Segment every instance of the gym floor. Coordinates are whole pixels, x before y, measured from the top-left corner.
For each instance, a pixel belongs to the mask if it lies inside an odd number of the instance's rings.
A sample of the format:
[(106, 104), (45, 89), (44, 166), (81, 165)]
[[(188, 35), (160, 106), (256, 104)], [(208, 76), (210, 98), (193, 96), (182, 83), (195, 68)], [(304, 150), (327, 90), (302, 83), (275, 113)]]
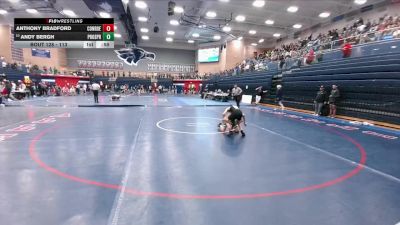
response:
[(101, 96), (99, 105), (94, 108), (92, 96), (38, 98), (21, 102), (15, 102), (0, 110), (0, 173), (2, 180), (0, 187), (0, 212), (1, 224), (14, 225), (143, 225), (163, 224), (168, 225), (267, 225), (394, 225), (400, 223), (400, 132), (371, 126), (353, 124), (340, 120), (314, 117), (310, 115), (293, 112), (274, 110), (268, 107), (243, 105), (242, 109), (247, 116), (246, 137), (238, 135), (227, 136), (218, 132), (217, 127), (224, 109), (228, 103), (202, 100), (197, 97), (155, 96), (129, 96), (113, 103), (108, 96)]

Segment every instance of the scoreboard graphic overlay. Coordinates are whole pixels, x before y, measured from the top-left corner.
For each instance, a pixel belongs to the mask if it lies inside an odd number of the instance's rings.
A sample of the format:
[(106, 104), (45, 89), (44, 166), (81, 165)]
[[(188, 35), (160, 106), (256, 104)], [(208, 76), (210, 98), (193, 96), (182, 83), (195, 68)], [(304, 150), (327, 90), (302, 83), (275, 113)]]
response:
[(14, 35), (15, 47), (22, 48), (35, 48), (39, 47), (46, 48), (114, 48), (114, 18), (36, 18), (14, 18)]

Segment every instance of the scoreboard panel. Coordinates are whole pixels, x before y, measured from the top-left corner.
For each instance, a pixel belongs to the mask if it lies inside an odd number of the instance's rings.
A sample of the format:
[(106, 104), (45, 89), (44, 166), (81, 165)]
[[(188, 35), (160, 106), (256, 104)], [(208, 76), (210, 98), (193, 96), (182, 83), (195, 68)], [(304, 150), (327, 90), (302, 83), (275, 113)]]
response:
[(24, 48), (35, 48), (39, 47), (48, 48), (114, 48), (114, 18), (14, 18), (14, 41), (15, 47)]

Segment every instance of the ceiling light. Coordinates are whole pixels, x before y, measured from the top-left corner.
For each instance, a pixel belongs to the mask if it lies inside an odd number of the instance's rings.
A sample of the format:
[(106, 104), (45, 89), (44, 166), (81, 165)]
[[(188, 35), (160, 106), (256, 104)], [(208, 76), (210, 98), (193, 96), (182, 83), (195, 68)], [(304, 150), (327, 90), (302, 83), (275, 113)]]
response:
[(215, 18), (217, 16), (216, 12), (212, 11), (208, 11), (206, 14), (207, 17), (211, 18)]
[(225, 26), (221, 29), (225, 32), (229, 32), (233, 29), (229, 26)]
[(251, 43), (252, 46), (257, 46), (257, 43)]
[(264, 39), (261, 39), (257, 42), (262, 43), (264, 42)]
[(323, 12), (319, 14), (319, 17), (324, 18), (326, 18), (330, 16), (330, 12)]
[(221, 38), (222, 37), (218, 35), (214, 35), (213, 38), (215, 40), (220, 40)]
[(393, 49), (397, 48), (397, 46), (391, 46), (392, 50)]
[(11, 3), (17, 3), (21, 0), (7, 0)]
[(265, 0), (255, 0), (252, 5), (255, 7), (263, 7), (265, 4)]
[(35, 14), (39, 12), (35, 9), (26, 9), (26, 12), (33, 14)]
[(166, 40), (168, 42), (173, 42), (173, 38), (169, 37), (167, 37)]
[(2, 9), (0, 9), (0, 14), (3, 15), (8, 13), (6, 10)]
[(296, 6), (291, 6), (287, 8), (287, 11), (293, 13), (297, 12), (298, 11), (298, 7)]
[(109, 13), (105, 12), (99, 12), (99, 16), (103, 18), (111, 18), (111, 15)]
[(229, 0), (218, 0), (221, 2), (229, 2)]
[(354, 3), (360, 5), (362, 5), (366, 3), (368, 1), (366, 0), (354, 0)]
[(138, 20), (141, 22), (147, 22), (148, 20), (148, 18), (146, 17), (138, 17)]
[(180, 25), (178, 24), (180, 23), (176, 20), (170, 20), (170, 24), (176, 26)]
[(63, 11), (62, 9), (62, 13), (67, 16), (72, 17), (76, 17), (76, 14), (71, 10), (64, 9)]
[(183, 7), (179, 6), (175, 6), (174, 8), (174, 12), (177, 13), (183, 13), (184, 11)]
[(237, 40), (241, 41), (243, 38), (244, 37), (238, 37)]
[(149, 36), (145, 35), (141, 37), (143, 38), (141, 39), (145, 40), (149, 40)]
[(273, 36), (278, 38), (279, 37), (282, 35), (280, 33), (276, 33), (274, 34), (273, 35)]
[(198, 38), (200, 35), (198, 33), (194, 33), (193, 32), (192, 37)]
[(120, 35), (122, 34), (117, 33), (116, 34), (115, 32), (114, 37), (119, 38), (123, 37)]
[(125, 4), (128, 4), (129, 2), (129, 0), (123, 0), (121, 1)]
[(235, 17), (235, 19), (237, 22), (241, 22), (245, 21), (246, 17), (242, 15), (239, 15)]
[(204, 24), (200, 25), (197, 27), (202, 28), (206, 28), (206, 25)]
[(249, 30), (249, 34), (253, 35), (257, 33), (257, 31), (255, 30)]
[(188, 40), (188, 43), (194, 43), (194, 40)]
[(147, 28), (141, 28), (140, 31), (144, 33), (148, 33), (149, 31), (149, 29)]
[(175, 35), (175, 32), (173, 31), (167, 31), (167, 34), (170, 35)]
[(267, 20), (264, 22), (268, 25), (273, 25), (274, 23), (274, 21), (272, 20)]
[(294, 27), (292, 28), (299, 29), (303, 26), (300, 24), (296, 24), (292, 26)]
[(142, 9), (143, 9), (147, 8), (147, 4), (143, 1), (135, 1), (135, 7)]

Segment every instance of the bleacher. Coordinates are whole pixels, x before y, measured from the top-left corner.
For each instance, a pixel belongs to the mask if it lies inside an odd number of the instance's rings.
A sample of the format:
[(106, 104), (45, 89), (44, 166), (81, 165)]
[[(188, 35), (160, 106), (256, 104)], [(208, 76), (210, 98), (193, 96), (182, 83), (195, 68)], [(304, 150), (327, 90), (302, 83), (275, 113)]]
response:
[(333, 60), (295, 70), (290, 73), (283, 74), (282, 78), (282, 82), (284, 89), (284, 97), (286, 105), (291, 107), (312, 110), (313, 108), (313, 101), (320, 85), (324, 85), (329, 93), (330, 89), (333, 84), (338, 85), (341, 95), (341, 99), (338, 104), (338, 114), (356, 117), (400, 124), (400, 53), (381, 53), (383, 54), (372, 55), (361, 57)]
[(5, 74), (7, 78), (7, 80), (16, 81), (20, 80), (24, 80), (24, 76), (30, 76), (30, 79), (34, 79), (38, 81), (40, 81), (40, 76), (33, 75), (29, 73), (25, 72), (27, 71), (25, 67), (24, 68), (22, 71), (9, 68), (0, 68), (0, 74)]
[(210, 90), (220, 89), (224, 91), (232, 89), (235, 84), (242, 88), (244, 94), (253, 94), (257, 91), (254, 89), (262, 85), (264, 88), (269, 89), (272, 83), (272, 77), (278, 73), (277, 69), (272, 71), (250, 72), (235, 76), (229, 76), (217, 78), (217, 77), (211, 79), (204, 82), (203, 85), (208, 84)]

